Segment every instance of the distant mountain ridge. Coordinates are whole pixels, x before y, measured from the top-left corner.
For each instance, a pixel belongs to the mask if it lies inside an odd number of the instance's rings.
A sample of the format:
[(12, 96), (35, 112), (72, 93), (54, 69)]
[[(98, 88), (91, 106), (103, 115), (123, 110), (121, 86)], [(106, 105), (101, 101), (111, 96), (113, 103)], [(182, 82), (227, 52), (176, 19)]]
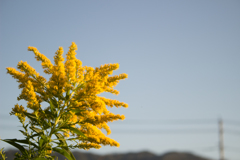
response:
[[(83, 152), (73, 151), (73, 155), (75, 156), (76, 160), (211, 160), (206, 158), (205, 158), (195, 155), (191, 153), (185, 152), (169, 152), (159, 156), (160, 155), (156, 155), (150, 152), (145, 151), (141, 152), (133, 153), (115, 154), (99, 155), (96, 154)], [(18, 151), (16, 150), (8, 150), (6, 151), (5, 151), (7, 158), (6, 160), (13, 160), (14, 158), (14, 154)], [(65, 160), (65, 157), (59, 154), (53, 154), (57, 156), (58, 156), (58, 160)]]

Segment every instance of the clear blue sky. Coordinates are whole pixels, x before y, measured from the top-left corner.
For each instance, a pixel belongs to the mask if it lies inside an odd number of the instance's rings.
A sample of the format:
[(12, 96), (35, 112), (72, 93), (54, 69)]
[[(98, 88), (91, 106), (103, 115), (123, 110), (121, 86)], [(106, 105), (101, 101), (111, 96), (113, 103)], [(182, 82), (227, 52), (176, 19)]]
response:
[[(6, 67), (15, 67), (20, 60), (26, 61), (35, 68), (38, 72), (42, 73), (40, 62), (35, 61), (33, 53), (27, 51), (27, 46), (34, 46), (52, 60), (55, 52), (59, 46), (63, 46), (66, 53), (73, 40), (78, 46), (77, 58), (81, 59), (84, 65), (96, 67), (108, 63), (120, 63), (120, 68), (115, 74), (128, 73), (129, 79), (120, 82), (116, 89), (120, 90), (120, 95), (115, 97), (107, 94), (105, 96), (129, 103), (129, 108), (112, 110), (116, 113), (125, 114), (126, 120), (122, 122), (111, 123), (112, 132), (111, 137), (120, 142), (120, 148), (103, 147), (99, 150), (89, 150), (99, 154), (112, 153), (135, 152), (146, 150), (159, 154), (169, 151), (189, 151), (203, 156), (218, 159), (218, 142), (217, 119), (223, 117), (225, 130), (224, 138), (226, 159), (240, 159), (239, 149), (240, 139), (240, 47), (240, 1), (231, 1), (213, 0), (209, 1), (173, 0), (130, 0), (113, 1), (107, 0), (100, 1), (96, 0), (82, 1), (73, 0), (29, 1), (24, 0), (18, 1), (0, 0), (0, 85), (1, 89), (0, 96), (0, 138), (22, 138), (17, 128), (19, 124), (17, 119), (8, 115), (15, 103), (25, 104), (25, 102), (18, 102), (16, 98), (20, 93), (17, 82), (11, 76), (6, 74)], [(0, 142), (0, 147), (10, 147), (4, 143)]]

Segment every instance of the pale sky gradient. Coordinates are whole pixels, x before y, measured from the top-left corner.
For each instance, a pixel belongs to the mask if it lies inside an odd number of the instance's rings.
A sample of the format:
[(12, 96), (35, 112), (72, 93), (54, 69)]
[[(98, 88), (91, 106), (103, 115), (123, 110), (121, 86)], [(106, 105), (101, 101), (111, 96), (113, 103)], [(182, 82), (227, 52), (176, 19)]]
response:
[[(17, 118), (8, 116), (15, 103), (26, 104), (16, 99), (20, 92), (17, 82), (11, 76), (6, 74), (6, 67), (15, 67), (20, 60), (26, 61), (33, 67), (42, 74), (41, 63), (35, 61), (33, 53), (27, 51), (27, 46), (35, 46), (42, 53), (52, 60), (55, 53), (59, 46), (63, 46), (66, 53), (73, 40), (78, 45), (77, 58), (83, 61), (83, 65), (96, 67), (108, 63), (120, 63), (120, 69), (114, 73), (128, 73), (129, 79), (120, 82), (117, 88), (120, 92), (120, 96), (111, 96), (105, 93), (105, 96), (129, 103), (129, 109), (114, 109), (113, 112), (126, 115), (126, 121), (111, 123), (112, 132), (110, 136), (120, 142), (120, 148), (103, 147), (99, 150), (92, 150), (88, 151), (100, 154), (134, 152), (146, 150), (159, 154), (169, 151), (189, 151), (196, 154), (216, 159), (218, 158), (218, 143), (217, 118), (222, 117), (225, 129), (225, 156), (231, 160), (240, 160), (240, 130), (240, 37), (240, 1), (204, 0), (195, 1), (189, 0), (130, 0), (113, 1), (107, 0), (84, 0), (80, 1), (74, 0), (29, 1), (25, 0), (18, 1), (0, 0), (0, 85), (1, 89), (0, 96), (1, 109), (0, 116), (0, 138), (22, 138), (17, 128), (19, 124)], [(10, 147), (3, 142), (0, 142), (0, 147)]]

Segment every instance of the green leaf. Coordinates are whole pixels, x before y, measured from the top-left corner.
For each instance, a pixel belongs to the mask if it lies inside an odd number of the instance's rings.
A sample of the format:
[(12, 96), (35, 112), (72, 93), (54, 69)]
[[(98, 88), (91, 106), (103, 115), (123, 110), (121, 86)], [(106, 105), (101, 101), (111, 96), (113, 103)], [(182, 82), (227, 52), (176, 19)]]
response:
[(48, 142), (48, 140), (46, 136), (45, 135), (41, 135), (41, 139), (39, 141), (39, 148), (45, 147)]
[(37, 158), (34, 160), (48, 160), (45, 158)]
[(48, 139), (47, 136), (43, 135), (41, 135), (41, 137), (46, 143)]
[(24, 139), (22, 140), (14, 139), (15, 142), (21, 143), (29, 145), (29, 144), (34, 146), (34, 147), (38, 148), (38, 146), (30, 141)]
[(49, 111), (47, 111), (51, 113), (49, 114), (48, 115), (54, 118), (58, 117), (57, 116), (57, 113), (56, 108), (58, 108), (58, 104), (56, 100), (55, 99), (51, 99), (50, 97), (50, 108), (51, 112)]
[(66, 122), (62, 122), (59, 128), (62, 129), (68, 129), (69, 127), (69, 126)]
[(37, 133), (41, 135), (42, 133), (43, 135), (43, 131), (41, 129), (34, 127), (30, 127), (30, 129), (31, 129)]
[(80, 136), (82, 136), (86, 138), (86, 136), (80, 131), (76, 128), (70, 127), (66, 128)]
[(41, 135), (37, 133), (32, 135), (28, 138), (32, 138), (38, 136), (39, 136)]
[(54, 147), (53, 150), (63, 155), (69, 160), (76, 160), (72, 153), (71, 152), (64, 149), (59, 149), (61, 148)]
[(58, 133), (55, 133), (56, 136), (61, 143), (63, 145), (67, 145), (66, 141), (62, 134)]
[(52, 114), (55, 110), (55, 108), (52, 101), (54, 100), (50, 99), (50, 107)]
[(53, 114), (54, 112), (54, 116), (56, 116), (57, 115), (56, 108), (58, 108), (58, 104), (56, 100), (54, 99), (50, 99), (50, 109)]
[(55, 114), (54, 116), (54, 111), (49, 112), (51, 111), (48, 110), (45, 110), (45, 114), (48, 115), (46, 117), (54, 118)]
[(69, 111), (76, 113), (75, 114), (75, 115), (81, 116), (83, 111), (87, 111), (86, 110), (76, 109), (70, 109)]
[(18, 140), (16, 139), (3, 139), (5, 140), (1, 140), (3, 141), (10, 144), (15, 147), (19, 149), (22, 153), (23, 154), (27, 154), (27, 150), (23, 147), (14, 141)]
[(56, 99), (54, 98), (55, 99), (51, 99), (52, 103), (54, 107), (54, 109), (58, 107), (58, 104)]
[(75, 114), (78, 113), (85, 111), (86, 110), (75, 109), (71, 109), (73, 110), (69, 110), (71, 111), (75, 113)]
[(25, 136), (27, 136), (27, 133), (21, 130), (18, 130)]
[(78, 139), (76, 138), (70, 138), (66, 140), (71, 141)]
[(63, 135), (59, 133), (55, 133), (56, 137), (59, 139), (64, 139)]
[(56, 130), (52, 133), (54, 134), (60, 131), (61, 132), (65, 132), (66, 133), (68, 132), (62, 129), (54, 129)]
[(80, 113), (86, 110), (74, 109), (67, 109), (65, 113), (61, 114), (64, 115), (72, 115), (69, 113), (70, 111), (75, 113), (77, 115), (82, 115)]
[(31, 120), (34, 122), (37, 122), (37, 119), (35, 115), (25, 112), (24, 114)]
[(47, 121), (43, 119), (44, 120), (41, 120), (43, 124), (43, 130), (49, 129), (52, 125), (52, 123), (51, 122), (47, 122)]
[(42, 147), (44, 140), (41, 138), (39, 141), (39, 148), (43, 148)]

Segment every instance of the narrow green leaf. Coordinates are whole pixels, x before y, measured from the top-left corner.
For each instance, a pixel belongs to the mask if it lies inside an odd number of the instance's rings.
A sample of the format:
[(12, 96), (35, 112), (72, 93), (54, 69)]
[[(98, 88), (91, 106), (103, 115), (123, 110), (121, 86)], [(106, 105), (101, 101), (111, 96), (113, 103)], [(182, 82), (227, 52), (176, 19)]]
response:
[(43, 135), (43, 131), (41, 129), (34, 127), (30, 127), (30, 129), (31, 129), (37, 133), (41, 135), (42, 133)]
[(61, 145), (61, 143), (59, 142), (54, 141), (59, 139), (53, 139), (53, 143), (58, 144), (56, 145)]
[(69, 127), (65, 129), (68, 129), (73, 132), (80, 136), (82, 136), (86, 138), (86, 136), (80, 131), (76, 128), (71, 127)]
[(51, 99), (52, 103), (54, 107), (54, 109), (57, 108), (58, 104), (56, 99), (54, 98), (55, 99)]
[(34, 134), (28, 138), (33, 138), (34, 137), (39, 136), (41, 135), (37, 133), (35, 134)]
[(60, 126), (59, 128), (62, 129), (68, 129), (69, 125), (65, 122), (63, 121)]
[(82, 115), (80, 113), (86, 110), (74, 109), (67, 109), (65, 113), (61, 114), (64, 115), (71, 115), (70, 112), (71, 110), (71, 112), (75, 112), (76, 115)]
[(26, 139), (22, 140), (14, 139), (14, 141), (21, 143), (29, 144), (29, 141), (25, 140)]
[(46, 142), (47, 142), (47, 138), (48, 140), (47, 136), (43, 135), (41, 135), (41, 138)]
[(44, 140), (41, 138), (39, 141), (39, 148), (43, 148), (42, 147)]
[(45, 135), (41, 135), (41, 139), (39, 141), (39, 148), (44, 148), (48, 142), (48, 140), (46, 136)]
[(52, 113), (53, 113), (55, 108), (52, 101), (54, 100), (50, 99), (50, 108)]
[(22, 140), (14, 139), (15, 142), (21, 143), (29, 145), (29, 144), (34, 146), (34, 147), (38, 148), (38, 146), (30, 141), (24, 139)]
[(54, 134), (58, 132), (63, 132), (67, 133), (68, 132), (62, 129), (54, 129), (56, 130), (52, 133)]
[(25, 136), (27, 136), (27, 133), (21, 130), (18, 130)]
[(59, 139), (64, 139), (63, 135), (59, 133), (55, 133), (56, 137)]
[(69, 141), (76, 140), (78, 138), (68, 138), (70, 139), (66, 139)]
[(24, 114), (31, 120), (35, 122), (37, 122), (37, 119), (35, 115), (25, 112)]
[(58, 133), (55, 133), (56, 136), (62, 145), (67, 145), (66, 141), (62, 134)]
[(64, 149), (62, 149), (55, 147), (54, 146), (53, 150), (61, 154), (67, 158), (69, 160), (76, 160), (74, 156), (66, 150)]
[(70, 150), (68, 150), (68, 152), (72, 158), (72, 159), (76, 160), (74, 156)]
[(49, 129), (51, 126), (50, 124), (52, 123), (48, 123), (45, 121), (43, 121), (44, 125), (43, 126), (43, 130)]
[(56, 108), (58, 107), (57, 101), (54, 99), (55, 100), (51, 99), (50, 100), (50, 110), (51, 110), (50, 114), (47, 114), (50, 116), (56, 118), (57, 116)]
[(78, 113), (85, 111), (86, 110), (75, 109), (73, 109), (69, 111), (75, 112), (75, 114)]
[(15, 147), (19, 149), (22, 153), (23, 154), (27, 154), (27, 150), (23, 147), (14, 141), (18, 140), (16, 139), (4, 139), (6, 140), (1, 140), (3, 141), (10, 144)]
[(51, 111), (48, 110), (45, 110), (45, 115), (46, 113), (47, 117), (54, 118), (54, 111), (49, 112)]

